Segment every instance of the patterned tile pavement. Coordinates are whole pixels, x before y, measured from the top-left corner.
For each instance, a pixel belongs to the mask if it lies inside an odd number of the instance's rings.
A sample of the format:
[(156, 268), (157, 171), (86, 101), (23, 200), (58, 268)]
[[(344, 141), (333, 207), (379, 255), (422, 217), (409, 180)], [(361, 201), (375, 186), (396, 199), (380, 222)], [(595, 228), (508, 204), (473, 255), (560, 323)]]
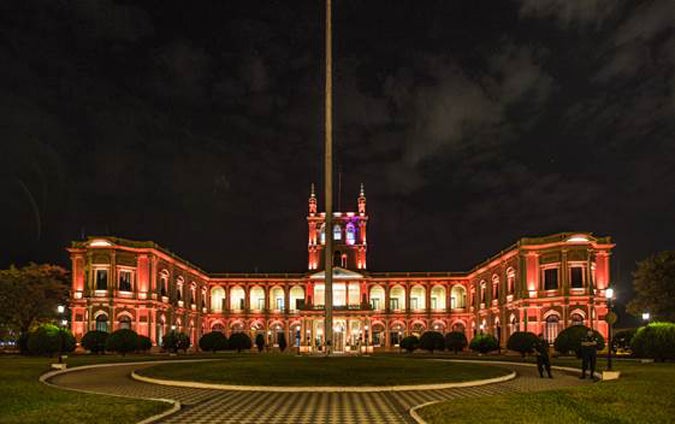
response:
[(430, 401), (459, 399), (467, 397), (488, 396), (505, 393), (548, 390), (591, 383), (587, 380), (581, 381), (574, 375), (557, 372), (554, 379), (540, 379), (534, 368), (516, 365), (501, 366), (514, 369), (519, 375), (516, 379), (501, 383), (475, 387), (419, 391), (358, 393), (330, 393), (304, 392), (298, 393), (227, 391), (162, 386), (135, 381), (130, 378), (131, 371), (151, 366), (138, 364), (99, 368), (72, 372), (51, 378), (52, 383), (70, 388), (141, 398), (155, 398), (174, 399), (180, 401), (183, 407), (179, 412), (166, 418), (164, 423), (235, 423), (239, 424), (256, 423), (341, 423), (350, 424), (373, 423), (414, 423), (408, 412), (411, 407)]

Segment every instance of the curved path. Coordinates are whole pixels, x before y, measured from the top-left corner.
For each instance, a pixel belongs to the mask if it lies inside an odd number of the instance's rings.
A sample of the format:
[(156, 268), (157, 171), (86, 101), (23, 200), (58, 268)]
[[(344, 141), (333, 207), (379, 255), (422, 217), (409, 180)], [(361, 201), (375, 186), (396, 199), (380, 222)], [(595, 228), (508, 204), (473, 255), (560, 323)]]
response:
[(586, 380), (578, 380), (578, 376), (558, 371), (554, 372), (554, 379), (540, 379), (534, 367), (518, 364), (498, 365), (517, 371), (518, 377), (507, 382), (474, 387), (419, 391), (352, 393), (329, 393), (307, 392), (297, 393), (230, 391), (163, 386), (136, 381), (130, 377), (131, 372), (159, 364), (115, 365), (69, 372), (52, 377), (49, 382), (62, 387), (99, 393), (154, 399), (160, 398), (178, 400), (182, 406), (181, 410), (160, 421), (167, 423), (235, 423), (239, 424), (282, 423), (387, 423), (414, 422), (409, 413), (412, 407), (428, 402), (508, 393), (555, 389), (591, 383)]

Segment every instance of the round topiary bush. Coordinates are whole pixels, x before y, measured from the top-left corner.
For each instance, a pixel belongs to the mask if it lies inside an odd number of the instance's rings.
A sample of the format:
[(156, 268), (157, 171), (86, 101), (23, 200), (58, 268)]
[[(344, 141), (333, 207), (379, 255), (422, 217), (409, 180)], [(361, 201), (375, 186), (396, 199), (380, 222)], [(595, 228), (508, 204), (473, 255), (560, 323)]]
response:
[(662, 362), (675, 359), (675, 324), (663, 322), (653, 322), (645, 327), (641, 327), (632, 339), (631, 346), (634, 355), (639, 357), (650, 358)]
[(420, 344), (420, 340), (417, 336), (411, 335), (410, 336), (404, 337), (400, 342), (400, 347), (405, 350), (409, 353), (411, 353), (418, 348), (419, 348)]
[(507, 349), (520, 353), (523, 359), (527, 353), (531, 353), (534, 351), (534, 347), (538, 339), (538, 337), (532, 332), (519, 331), (513, 333), (509, 338), (507, 342)]
[(176, 353), (180, 350), (187, 351), (191, 343), (189, 338), (187, 334), (174, 330), (172, 330), (165, 335), (164, 336), (162, 342), (162, 348), (172, 353)]
[(466, 337), (463, 332), (456, 331), (452, 331), (452, 332), (445, 334), (445, 346), (448, 350), (452, 350), (456, 354), (464, 349), (468, 346), (468, 342)]
[(218, 331), (213, 331), (203, 335), (199, 341), (199, 348), (203, 351), (209, 351), (214, 352), (225, 350), (227, 349), (227, 338), (222, 332)]
[(498, 343), (496, 338), (491, 334), (477, 334), (471, 341), (469, 348), (474, 351), (484, 354), (498, 349)]
[(56, 326), (51, 324), (46, 324), (41, 326), (29, 334), (27, 341), (27, 348), (29, 353), (35, 355), (45, 355), (50, 356), (59, 352), (66, 353), (74, 351), (76, 344), (75, 338), (69, 330), (65, 329), (60, 329)]
[[(556, 351), (563, 355), (566, 355), (574, 353), (579, 359), (581, 356), (581, 341), (586, 335), (589, 328), (581, 325), (576, 325), (567, 328), (560, 332), (554, 343), (554, 347)], [(604, 349), (605, 343), (604, 337), (598, 332), (594, 331), (595, 336), (598, 338), (599, 342), (596, 348), (598, 350)]]
[(149, 351), (152, 347), (152, 342), (150, 338), (146, 336), (142, 335), (138, 335), (137, 351), (141, 352), (145, 352)]
[(92, 353), (98, 354), (105, 352), (106, 342), (110, 333), (102, 331), (93, 330), (86, 333), (81, 340), (81, 344), (84, 349), (88, 350)]
[(112, 352), (116, 352), (124, 356), (128, 353), (136, 351), (138, 347), (138, 336), (135, 331), (128, 329), (119, 329), (109, 335), (107, 340), (105, 350)]
[(445, 345), (445, 340), (443, 336), (440, 332), (434, 331), (428, 331), (423, 333), (420, 339), (420, 348), (428, 351), (432, 353), (436, 350), (444, 351)]
[(252, 342), (249, 336), (245, 333), (235, 333), (231, 335), (228, 344), (229, 349), (236, 350), (239, 354), (243, 350), (249, 350), (252, 346)]

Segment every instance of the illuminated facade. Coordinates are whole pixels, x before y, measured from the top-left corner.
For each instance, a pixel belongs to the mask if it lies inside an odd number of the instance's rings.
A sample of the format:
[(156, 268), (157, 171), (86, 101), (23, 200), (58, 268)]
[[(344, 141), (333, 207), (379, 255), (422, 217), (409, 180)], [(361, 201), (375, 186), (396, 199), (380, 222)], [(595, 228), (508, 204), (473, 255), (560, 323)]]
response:
[[(395, 348), (403, 336), (433, 330), (444, 332), (455, 330), (464, 331), (469, 340), (480, 331), (494, 333), (504, 346), (511, 332), (526, 330), (544, 334), (551, 342), (562, 328), (578, 324), (591, 326), (606, 335), (604, 290), (608, 287), (612, 244), (609, 237), (595, 237), (587, 233), (565, 233), (535, 238), (524, 238), (467, 272), (371, 272), (367, 270), (367, 230), (366, 195), (361, 186), (356, 212), (335, 212), (333, 221), (334, 259), (333, 297), (334, 301), (334, 347), (337, 352), (366, 348), (378, 350)], [(272, 347), (284, 332), (289, 346), (294, 346), (299, 335), (302, 350), (317, 350), (323, 343), (324, 290), (322, 254), (325, 214), (317, 212), (317, 201), (313, 188), (308, 203), (308, 271), (303, 273), (210, 274), (151, 242), (137, 242), (111, 237), (74, 242), (69, 250), (72, 262), (72, 289), (71, 293), (72, 329), (78, 340), (89, 330), (98, 329), (108, 331), (127, 327), (150, 337), (154, 344), (161, 343), (162, 335), (173, 328), (188, 333), (194, 346), (202, 334), (210, 331), (262, 333)]]

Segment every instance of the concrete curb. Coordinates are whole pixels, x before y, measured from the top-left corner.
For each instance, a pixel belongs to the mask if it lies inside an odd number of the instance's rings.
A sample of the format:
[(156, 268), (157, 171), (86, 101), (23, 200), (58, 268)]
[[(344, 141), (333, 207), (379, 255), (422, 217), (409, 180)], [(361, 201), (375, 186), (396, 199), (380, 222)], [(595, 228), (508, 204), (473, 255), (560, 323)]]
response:
[(175, 362), (193, 362), (210, 361), (213, 359), (203, 359), (201, 360), (170, 360), (148, 361), (99, 364), (81, 366), (59, 370), (53, 370), (42, 374), (38, 379), (44, 385), (58, 389), (101, 396), (110, 396), (122, 398), (141, 400), (156, 401), (170, 404), (171, 408), (163, 412), (156, 414), (136, 423), (139, 424), (148, 424), (153, 423), (179, 411), (182, 407), (180, 402), (174, 399), (156, 398), (142, 398), (131, 396), (104, 393), (87, 390), (70, 388), (54, 384), (48, 380), (59, 375), (88, 369), (92, 369), (105, 367), (137, 365), (145, 364)]
[(208, 383), (159, 379), (140, 375), (133, 371), (131, 377), (135, 380), (147, 383), (167, 386), (191, 388), (234, 391), (279, 392), (291, 393), (296, 392), (346, 393), (383, 392), (434, 390), (453, 388), (471, 387), (497, 383), (507, 381), (516, 377), (516, 373), (512, 372), (506, 375), (489, 379), (460, 382), (418, 385), (376, 386), (264, 386), (249, 386)]

